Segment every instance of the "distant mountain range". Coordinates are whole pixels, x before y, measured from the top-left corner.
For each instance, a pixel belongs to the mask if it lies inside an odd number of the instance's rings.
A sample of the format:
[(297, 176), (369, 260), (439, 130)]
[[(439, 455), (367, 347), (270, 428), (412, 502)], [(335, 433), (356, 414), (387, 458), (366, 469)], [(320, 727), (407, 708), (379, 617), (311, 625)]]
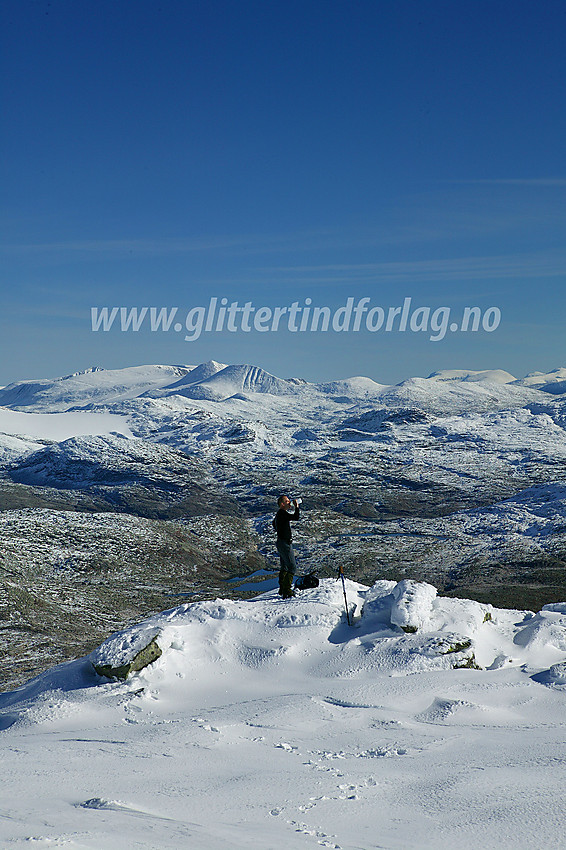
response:
[(27, 380), (13, 383), (0, 390), (0, 405), (14, 410), (40, 412), (61, 412), (93, 405), (106, 405), (141, 397), (162, 398), (176, 395), (195, 400), (218, 401), (258, 394), (296, 396), (323, 395), (339, 401), (352, 402), (371, 399), (389, 405), (432, 405), (433, 409), (446, 409), (459, 404), (465, 409), (484, 408), (497, 400), (502, 404), (514, 406), (536, 400), (539, 393), (558, 395), (566, 393), (566, 366), (547, 373), (534, 372), (520, 379), (503, 370), (468, 371), (464, 370), (442, 370), (424, 378), (412, 377), (396, 385), (383, 385), (367, 377), (356, 377), (321, 383), (310, 383), (300, 378), (280, 378), (253, 364), (228, 365), (211, 360), (196, 366), (170, 365), (151, 365), (112, 370), (94, 368), (55, 379)]

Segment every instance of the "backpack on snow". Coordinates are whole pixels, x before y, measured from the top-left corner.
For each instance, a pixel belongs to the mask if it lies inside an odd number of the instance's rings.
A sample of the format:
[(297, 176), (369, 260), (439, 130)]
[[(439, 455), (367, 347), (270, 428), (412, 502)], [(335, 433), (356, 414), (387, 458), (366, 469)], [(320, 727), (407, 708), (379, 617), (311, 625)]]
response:
[(319, 586), (319, 580), (313, 573), (309, 573), (296, 579), (295, 584), (295, 588), (301, 590), (315, 588)]

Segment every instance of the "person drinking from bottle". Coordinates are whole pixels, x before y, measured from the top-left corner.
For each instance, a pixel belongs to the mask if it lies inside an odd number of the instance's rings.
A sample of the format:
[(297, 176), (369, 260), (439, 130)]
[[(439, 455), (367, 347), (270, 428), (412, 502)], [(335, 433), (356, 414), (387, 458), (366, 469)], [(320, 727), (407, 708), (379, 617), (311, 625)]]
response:
[[(273, 522), (277, 535), (276, 547), (280, 558), (279, 587), (279, 595), (284, 598), (289, 598), (295, 596), (292, 586), (294, 576), (296, 572), (296, 563), (292, 543), (292, 535), (290, 522), (298, 520), (300, 515), (299, 506), (296, 498), (292, 502), (287, 495), (280, 495), (277, 501), (278, 510)], [(294, 507), (294, 513), (288, 512), (292, 503)]]

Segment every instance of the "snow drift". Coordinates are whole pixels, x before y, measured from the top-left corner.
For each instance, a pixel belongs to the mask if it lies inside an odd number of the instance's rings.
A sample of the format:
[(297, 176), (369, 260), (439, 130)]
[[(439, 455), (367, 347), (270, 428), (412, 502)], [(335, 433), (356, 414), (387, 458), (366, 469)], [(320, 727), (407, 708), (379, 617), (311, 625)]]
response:
[[(466, 600), (439, 597), (431, 584), (378, 581), (370, 588), (346, 581), (347, 598), (355, 617), (353, 628), (345, 623), (341, 583), (330, 579), (290, 601), (269, 593), (244, 603), (221, 599), (173, 608), (110, 637), (89, 658), (61, 665), (11, 693), (0, 695), (4, 787), (0, 839), (5, 846), (75, 846), (92, 850), (171, 850), (182, 847), (294, 850), (318, 846), (347, 850), (372, 847), (433, 849), (457, 847), (559, 847), (562, 841), (563, 734), (566, 687), (566, 603), (545, 606), (539, 613), (498, 609)], [(123, 682), (97, 676), (91, 663), (121, 665), (156, 640), (162, 655)]]

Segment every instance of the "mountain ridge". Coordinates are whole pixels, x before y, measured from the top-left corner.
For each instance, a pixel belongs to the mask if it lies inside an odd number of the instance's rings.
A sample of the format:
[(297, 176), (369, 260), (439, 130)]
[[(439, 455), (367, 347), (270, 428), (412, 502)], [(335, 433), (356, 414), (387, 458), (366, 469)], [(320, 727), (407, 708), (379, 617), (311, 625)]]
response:
[(311, 393), (357, 401), (381, 397), (390, 403), (398, 399), (399, 403), (406, 404), (412, 391), (417, 397), (426, 395), (446, 398), (458, 392), (462, 399), (478, 397), (491, 398), (499, 394), (510, 403), (542, 400), (544, 396), (566, 394), (566, 367), (561, 367), (547, 373), (531, 373), (520, 380), (504, 370), (442, 370), (425, 377), (411, 377), (393, 385), (381, 384), (369, 377), (359, 376), (317, 383), (298, 378), (280, 378), (255, 365), (247, 364), (225, 364), (211, 360), (196, 366), (172, 366), (150, 365), (107, 370), (96, 367), (55, 379), (26, 380), (12, 383), (0, 389), (0, 406), (22, 411), (61, 412), (96, 404), (109, 404), (137, 398), (165, 398), (176, 394), (193, 400), (224, 401), (236, 395), (259, 394), (302, 396)]

